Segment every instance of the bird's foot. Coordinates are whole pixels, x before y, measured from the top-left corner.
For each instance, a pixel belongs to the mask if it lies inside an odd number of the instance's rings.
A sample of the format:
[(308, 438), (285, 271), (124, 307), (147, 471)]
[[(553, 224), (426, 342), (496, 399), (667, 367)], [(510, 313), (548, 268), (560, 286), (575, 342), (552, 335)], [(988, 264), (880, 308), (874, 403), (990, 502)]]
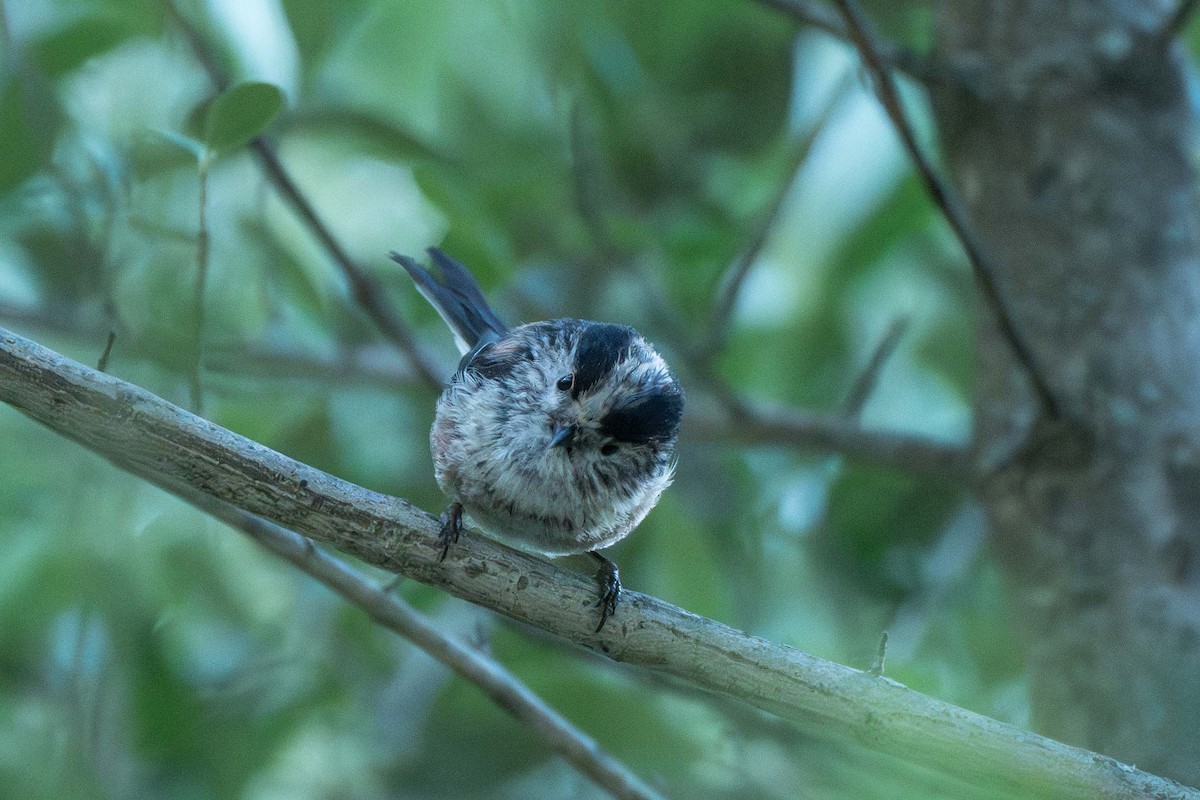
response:
[(439, 558), (439, 562), (444, 560), (451, 545), (457, 542), (462, 530), (463, 507), (460, 503), (454, 502), (449, 505), (442, 514), (440, 518), (442, 525), (440, 535), (441, 548)]
[(594, 551), (588, 553), (599, 562), (601, 566), (596, 574), (600, 589), (600, 597), (595, 605), (601, 609), (601, 618), (595, 632), (598, 633), (604, 626), (608, 618), (614, 615), (621, 595), (621, 586), (618, 567), (613, 561)]

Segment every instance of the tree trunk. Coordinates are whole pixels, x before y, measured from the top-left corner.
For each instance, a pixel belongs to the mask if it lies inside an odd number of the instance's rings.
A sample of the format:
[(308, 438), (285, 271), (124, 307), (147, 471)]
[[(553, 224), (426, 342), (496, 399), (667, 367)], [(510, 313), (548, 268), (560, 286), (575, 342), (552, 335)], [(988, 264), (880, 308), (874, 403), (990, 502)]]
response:
[(1064, 414), (1062, 422), (1050, 423), (1042, 416), (1005, 340), (985, 312), (978, 332), (977, 465), (981, 498), (989, 510), (997, 552), (1014, 589), (1028, 648), (1034, 727), (1055, 738), (1099, 751), (1189, 784), (1200, 784), (1200, 386), (1200, 212), (1192, 163), (1193, 131), (1181, 47), (1160, 34), (1176, 3), (1161, 0), (940, 0), (936, 36), (950, 76), (934, 90), (935, 112), (949, 166), (999, 272), (1000, 288)]

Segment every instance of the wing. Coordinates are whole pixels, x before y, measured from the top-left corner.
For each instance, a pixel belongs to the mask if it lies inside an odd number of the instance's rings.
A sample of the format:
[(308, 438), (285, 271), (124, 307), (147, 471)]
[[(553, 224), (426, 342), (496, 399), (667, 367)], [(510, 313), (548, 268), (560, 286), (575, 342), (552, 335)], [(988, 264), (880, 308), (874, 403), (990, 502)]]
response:
[(454, 334), (460, 353), (466, 354), (478, 351), (480, 345), (500, 339), (508, 329), (504, 322), (492, 311), (476, 281), (467, 268), (438, 249), (430, 247), (428, 251), (441, 274), (437, 278), (413, 259), (395, 252), (390, 253), (391, 258), (403, 266), (412, 278), (418, 290), (438, 312)]

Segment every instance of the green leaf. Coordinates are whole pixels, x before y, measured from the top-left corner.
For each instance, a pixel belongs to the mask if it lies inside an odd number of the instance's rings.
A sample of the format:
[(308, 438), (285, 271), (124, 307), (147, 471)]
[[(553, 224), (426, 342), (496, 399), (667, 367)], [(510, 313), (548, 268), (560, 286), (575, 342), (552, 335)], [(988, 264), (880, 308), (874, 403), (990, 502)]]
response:
[(236, 150), (263, 132), (284, 107), (284, 97), (282, 91), (274, 85), (261, 82), (246, 82), (234, 86), (220, 94), (209, 107), (205, 120), (204, 131), (204, 141), (210, 150), (218, 154)]
[(33, 49), (33, 60), (51, 77), (59, 77), (76, 69), (93, 57), (110, 50), (129, 39), (134, 34), (123, 21), (108, 14), (95, 14), (83, 18), (35, 42)]

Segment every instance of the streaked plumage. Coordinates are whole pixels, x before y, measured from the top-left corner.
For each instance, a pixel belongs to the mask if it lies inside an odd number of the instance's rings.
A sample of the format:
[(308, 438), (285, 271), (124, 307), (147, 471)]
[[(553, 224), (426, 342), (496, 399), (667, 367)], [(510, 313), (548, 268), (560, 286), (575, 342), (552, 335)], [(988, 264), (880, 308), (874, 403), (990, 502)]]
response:
[[(430, 440), (438, 485), (483, 532), (522, 549), (553, 556), (594, 553), (624, 538), (642, 521), (671, 481), (674, 449), (684, 401), (680, 386), (660, 356), (635, 330), (626, 326), (563, 318), (508, 328), (491, 309), (467, 269), (437, 249), (429, 249), (441, 276), (435, 277), (410, 258), (393, 254), (454, 332), (463, 360), (439, 399)], [(615, 607), (619, 587), (614, 564), (604, 598), (601, 625)]]

